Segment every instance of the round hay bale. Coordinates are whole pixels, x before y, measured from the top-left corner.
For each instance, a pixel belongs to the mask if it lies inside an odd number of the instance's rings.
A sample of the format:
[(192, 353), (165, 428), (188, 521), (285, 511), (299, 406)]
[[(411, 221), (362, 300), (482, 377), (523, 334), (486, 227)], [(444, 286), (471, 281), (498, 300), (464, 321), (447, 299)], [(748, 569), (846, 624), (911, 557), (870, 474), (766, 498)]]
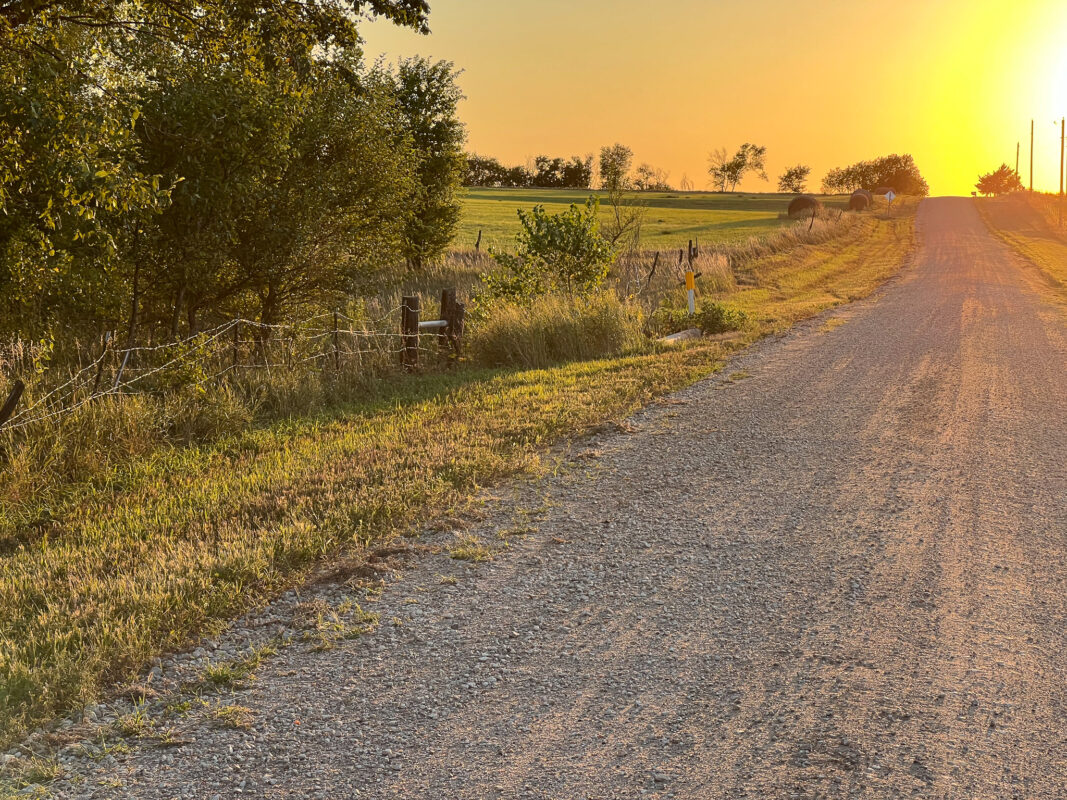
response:
[(814, 196), (808, 195), (799, 195), (792, 200), (788, 207), (788, 215), (791, 217), (800, 215), (814, 210), (820, 208), (822, 204)]
[(853, 193), (849, 202), (849, 209), (855, 211), (863, 211), (868, 209), (871, 204), (869, 197), (869, 193), (860, 190)]
[(860, 194), (867, 198), (869, 204), (873, 206), (874, 200), (874, 196), (870, 191), (861, 188), (856, 190), (855, 194)]

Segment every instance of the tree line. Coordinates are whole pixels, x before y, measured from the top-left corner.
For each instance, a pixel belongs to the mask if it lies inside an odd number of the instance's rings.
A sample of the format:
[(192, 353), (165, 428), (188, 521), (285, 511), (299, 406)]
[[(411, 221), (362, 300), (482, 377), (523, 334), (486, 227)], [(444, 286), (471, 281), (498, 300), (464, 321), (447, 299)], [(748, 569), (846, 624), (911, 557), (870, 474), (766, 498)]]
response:
[(590, 189), (596, 184), (603, 189), (611, 179), (605, 180), (605, 163), (618, 156), (618, 147), (627, 153), (625, 174), (619, 177), (625, 188), (637, 191), (672, 191), (668, 173), (645, 162), (632, 169), (632, 149), (619, 144), (603, 147), (597, 159), (591, 154), (566, 158), (541, 155), (534, 157), (528, 165), (507, 166), (496, 158), (470, 153), (466, 155), (466, 168), (463, 180), (464, 186), (492, 188), (559, 188)]
[(369, 283), (384, 266), (416, 269), (445, 250), (458, 224), (465, 133), (455, 111), (461, 96), (452, 64), (413, 57), (390, 67), (362, 62), (357, 27), (370, 14), (425, 32), (429, 9), (425, 0), (308, 0), (297, 5), (279, 0), (44, 0), (13, 0), (0, 6), (0, 332), (35, 337), (60, 328), (88, 333), (120, 329), (193, 333), (213, 318), (246, 315), (271, 324), (300, 305), (330, 306)]

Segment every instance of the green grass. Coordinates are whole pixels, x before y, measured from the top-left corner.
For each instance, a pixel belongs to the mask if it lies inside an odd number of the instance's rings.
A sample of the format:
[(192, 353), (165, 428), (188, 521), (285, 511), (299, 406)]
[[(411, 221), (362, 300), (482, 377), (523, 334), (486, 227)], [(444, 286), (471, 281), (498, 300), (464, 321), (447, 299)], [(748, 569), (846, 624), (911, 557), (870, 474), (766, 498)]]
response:
[[(42, 721), (100, 697), (110, 683), (131, 680), (158, 653), (178, 648), (302, 579), (315, 564), (343, 550), (355, 552), (464, 508), (479, 488), (520, 472), (538, 471), (547, 446), (629, 413), (657, 397), (703, 378), (719, 368), (732, 345), (705, 341), (686, 347), (539, 369), (466, 369), (405, 377), (368, 388), (365, 397), (301, 417), (262, 425), (197, 446), (166, 445), (110, 467), (106, 473), (62, 492), (23, 498), (30, 506), (21, 517), (48, 523), (17, 531), (17, 546), (0, 552), (0, 750)], [(912, 217), (903, 215), (889, 221), (870, 214), (832, 239), (808, 241), (745, 263), (751, 281), (742, 287), (719, 282), (704, 291), (747, 312), (754, 322), (743, 342), (788, 326), (793, 321), (868, 293), (896, 269), (911, 244)]]
[[(704, 244), (733, 242), (768, 233), (791, 222), (784, 215), (793, 194), (722, 194), (714, 193), (650, 192), (633, 195), (647, 210), (642, 233), (642, 247), (651, 251), (684, 248), (691, 239)], [(551, 211), (562, 211), (571, 203), (583, 203), (595, 190), (517, 189), (473, 188), (466, 190), (461, 221), (455, 245), (458, 250), (472, 250), (480, 229), (483, 233), (482, 246), (510, 247), (519, 227), (517, 211), (542, 204)], [(830, 208), (846, 209), (848, 196), (830, 196), (821, 198)], [(602, 207), (602, 216), (607, 221), (607, 211)]]
[(993, 233), (1039, 269), (1047, 285), (1058, 292), (1061, 299), (1067, 298), (1067, 231), (1058, 228), (1058, 198), (1054, 195), (1029, 195), (1021, 193), (999, 198), (980, 198), (975, 201), (980, 213)]

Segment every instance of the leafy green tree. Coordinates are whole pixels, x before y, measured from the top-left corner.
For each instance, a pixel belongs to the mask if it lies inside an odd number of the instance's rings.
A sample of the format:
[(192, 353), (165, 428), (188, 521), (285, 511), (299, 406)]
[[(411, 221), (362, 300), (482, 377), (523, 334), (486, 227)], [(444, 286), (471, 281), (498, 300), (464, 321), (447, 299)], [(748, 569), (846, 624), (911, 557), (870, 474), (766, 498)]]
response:
[[(246, 187), (238, 187), (229, 206), (220, 196), (223, 181), (211, 185), (207, 163), (215, 157), (218, 177), (240, 179), (249, 173), (244, 157), (271, 171), (265, 154), (276, 152), (275, 141), (259, 137), (263, 155), (236, 146), (242, 135), (227, 127), (231, 122), (262, 130), (272, 127), (256, 114), (277, 119), (263, 98), (281, 85), (277, 106), (289, 114), (318, 62), (359, 54), (357, 27), (362, 16), (375, 15), (424, 31), (429, 5), (423, 0), (309, 0), (295, 5), (284, 0), (139, 0), (135, 3), (98, 0), (10, 0), (0, 3), (0, 284), (5, 322), (20, 333), (38, 332), (62, 318), (69, 327), (77, 316), (92, 330), (115, 326), (124, 315), (134, 275), (144, 270), (148, 279), (146, 305), (189, 310), (242, 290), (235, 263), (197, 249), (193, 244), (226, 242)], [(184, 81), (167, 59), (175, 60), (191, 77), (195, 62), (217, 100), (228, 83), (232, 102), (254, 101), (252, 109), (221, 103), (214, 123), (201, 113), (202, 130), (190, 129), (186, 123), (199, 112), (160, 99)], [(171, 252), (149, 253), (149, 244), (159, 241), (152, 220), (172, 199), (197, 210), (179, 225), (179, 213), (160, 224), (193, 233), (184, 249), (195, 256), (194, 276), (166, 272), (180, 262)], [(167, 281), (188, 284), (184, 301), (152, 299)], [(188, 149), (208, 145), (187, 177), (181, 165), (197, 157), (179, 153), (183, 135)], [(243, 85), (226, 65), (243, 61), (254, 62)], [(172, 195), (187, 179), (205, 192)], [(145, 103), (169, 113), (147, 118)], [(167, 148), (174, 163), (159, 162)], [(249, 83), (264, 81), (259, 95)], [(194, 91), (185, 98), (199, 103)]]
[(410, 201), (404, 237), (404, 252), (410, 265), (417, 269), (442, 253), (454, 237), (461, 211), (459, 191), (463, 175), (465, 159), (463, 148), (465, 130), (458, 117), (457, 105), (463, 96), (456, 82), (458, 75), (450, 61), (433, 62), (417, 57), (400, 62), (394, 76), (395, 96), (415, 149), (417, 184)]
[(990, 173), (980, 176), (976, 184), (976, 189), (982, 194), (987, 196), (991, 195), (998, 196), (1024, 190), (1023, 184), (1017, 172), (1006, 164), (1002, 164), (998, 169)]
[(869, 161), (862, 161), (852, 165), (831, 170), (823, 180), (823, 190), (827, 193), (849, 193), (859, 189), (873, 190), (883, 187), (889, 187), (899, 194), (926, 197), (929, 193), (928, 185), (910, 154), (887, 156)]
[(778, 191), (784, 193), (792, 193), (801, 194), (806, 191), (806, 183), (811, 171), (811, 167), (804, 165), (798, 165), (788, 169), (779, 177), (778, 184)]
[(669, 173), (659, 168), (654, 167), (647, 163), (643, 163), (636, 168), (633, 182), (634, 188), (638, 191), (672, 191), (673, 187), (669, 184)]
[(629, 175), (633, 158), (633, 152), (629, 147), (616, 143), (615, 145), (602, 147), (600, 152), (599, 161), (600, 185), (610, 194), (620, 194), (630, 187), (630, 179)]
[(708, 172), (713, 185), (720, 191), (726, 192), (728, 185), (733, 192), (748, 173), (755, 173), (763, 180), (768, 180), (765, 164), (767, 147), (744, 142), (732, 157), (727, 157), (727, 151), (724, 147), (710, 153)]
[(492, 296), (522, 301), (550, 292), (560, 291), (569, 295), (590, 293), (601, 286), (616, 256), (616, 251), (599, 232), (598, 203), (597, 198), (590, 198), (583, 207), (572, 204), (567, 211), (550, 215), (542, 205), (535, 206), (531, 212), (518, 211), (522, 229), (518, 235), (518, 246), (516, 255), (494, 252), (492, 257), (505, 268), (503, 272), (484, 276), (488, 293)]

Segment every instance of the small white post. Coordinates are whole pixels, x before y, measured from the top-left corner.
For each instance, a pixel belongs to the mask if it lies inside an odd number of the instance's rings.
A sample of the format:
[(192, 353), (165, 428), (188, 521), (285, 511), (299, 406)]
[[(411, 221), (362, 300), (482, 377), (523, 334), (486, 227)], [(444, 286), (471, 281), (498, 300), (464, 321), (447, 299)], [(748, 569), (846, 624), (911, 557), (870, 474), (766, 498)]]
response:
[(695, 314), (695, 276), (693, 270), (687, 271), (685, 276), (688, 299), (688, 312), (691, 317)]

